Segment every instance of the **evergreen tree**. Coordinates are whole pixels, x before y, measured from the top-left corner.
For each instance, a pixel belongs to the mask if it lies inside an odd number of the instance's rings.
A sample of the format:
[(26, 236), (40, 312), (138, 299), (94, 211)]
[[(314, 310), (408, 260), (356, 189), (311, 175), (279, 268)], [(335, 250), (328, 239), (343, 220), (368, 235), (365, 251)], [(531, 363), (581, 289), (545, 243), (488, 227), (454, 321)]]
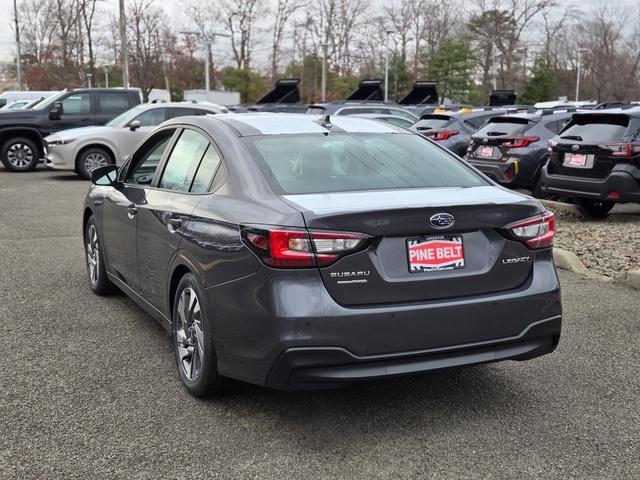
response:
[(557, 86), (557, 81), (555, 73), (543, 58), (540, 57), (536, 59), (531, 75), (526, 81), (523, 93), (520, 97), (519, 102), (524, 104), (531, 105), (535, 104), (536, 102), (552, 100), (556, 98)]
[(441, 42), (437, 50), (429, 62), (428, 72), (429, 78), (439, 82), (438, 88), (441, 99), (448, 98), (455, 102), (469, 102), (469, 97), (473, 89), (472, 74), (473, 55), (469, 43), (463, 40), (453, 39), (446, 39)]

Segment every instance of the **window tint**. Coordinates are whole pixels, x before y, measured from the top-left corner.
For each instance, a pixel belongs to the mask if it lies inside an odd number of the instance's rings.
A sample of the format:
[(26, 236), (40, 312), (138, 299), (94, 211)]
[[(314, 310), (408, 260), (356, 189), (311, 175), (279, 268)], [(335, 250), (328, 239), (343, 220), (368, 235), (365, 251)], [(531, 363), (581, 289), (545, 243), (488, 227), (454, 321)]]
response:
[(221, 162), (220, 156), (219, 156), (217, 151), (213, 145), (209, 145), (201, 161), (190, 189), (191, 193), (203, 193), (207, 192), (214, 176)]
[(521, 134), (535, 124), (526, 119), (511, 117), (494, 117), (473, 136), (484, 137), (492, 137)]
[(89, 114), (91, 110), (90, 93), (79, 93), (77, 94), (73, 94), (69, 96), (62, 101), (63, 109), (63, 114)]
[(483, 126), (491, 116), (490, 115), (487, 115), (483, 116), (479, 116), (469, 119), (465, 120), (465, 124), (469, 125), (470, 126), (474, 129), (476, 130)]
[(138, 150), (134, 154), (132, 166), (132, 170), (127, 174), (126, 183), (146, 185), (150, 184), (153, 178), (164, 152), (165, 151), (174, 130), (168, 130), (159, 133), (150, 139)]
[(97, 93), (98, 105), (98, 112), (104, 114), (119, 114), (129, 109), (129, 101), (127, 93)]
[(548, 130), (554, 133), (554, 134), (558, 132), (559, 130), (557, 121), (552, 121), (554, 122), (548, 122), (544, 124), (544, 127)]
[(184, 130), (175, 145), (169, 157), (159, 185), (162, 188), (185, 192), (189, 191), (197, 169), (209, 143), (207, 139), (201, 134), (192, 130)]
[(164, 121), (167, 109), (165, 108), (154, 108), (146, 111), (134, 119), (139, 121), (142, 127), (156, 126)]
[(565, 138), (568, 136), (574, 137), (578, 140), (582, 139), (591, 142), (615, 140), (619, 140), (625, 137), (629, 123), (629, 118), (624, 115), (587, 114), (585, 115), (575, 115), (566, 128), (561, 133), (561, 138)]
[(203, 115), (211, 112), (206, 111), (202, 109), (190, 108), (169, 108), (168, 118), (173, 118), (182, 116)]
[(278, 135), (258, 137), (246, 137), (243, 141), (247, 143), (274, 190), (287, 194), (406, 188), (417, 188), (486, 185), (485, 181), (460, 161), (433, 145), (422, 137), (414, 134), (350, 134), (337, 132), (329, 136), (319, 135)]

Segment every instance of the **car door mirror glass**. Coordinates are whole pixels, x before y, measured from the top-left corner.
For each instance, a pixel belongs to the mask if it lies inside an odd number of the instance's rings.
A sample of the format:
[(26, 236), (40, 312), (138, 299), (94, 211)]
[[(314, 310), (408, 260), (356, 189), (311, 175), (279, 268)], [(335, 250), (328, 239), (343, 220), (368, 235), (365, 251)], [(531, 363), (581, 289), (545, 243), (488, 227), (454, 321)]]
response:
[(136, 131), (137, 129), (141, 127), (141, 122), (138, 120), (132, 120), (129, 125), (129, 129), (132, 131)]
[(106, 165), (108, 166), (99, 167), (91, 171), (91, 181), (94, 185), (105, 186), (112, 186), (117, 183), (118, 166), (114, 165)]
[(52, 120), (56, 120), (60, 119), (63, 112), (63, 106), (62, 102), (58, 101), (57, 101), (53, 103), (53, 104), (49, 109), (49, 118)]

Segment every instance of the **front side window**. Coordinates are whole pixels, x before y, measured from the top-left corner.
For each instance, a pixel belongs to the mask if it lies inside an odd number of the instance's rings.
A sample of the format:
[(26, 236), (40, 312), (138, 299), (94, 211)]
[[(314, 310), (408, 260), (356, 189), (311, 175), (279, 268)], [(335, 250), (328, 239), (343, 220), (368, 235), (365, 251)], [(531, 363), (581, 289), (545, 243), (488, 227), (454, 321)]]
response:
[(90, 114), (91, 108), (90, 93), (79, 93), (77, 94), (73, 94), (62, 100), (63, 110), (63, 114)]
[(209, 145), (208, 139), (201, 134), (193, 130), (185, 129), (176, 143), (170, 155), (158, 187), (178, 191), (185, 192), (189, 191), (196, 172), (203, 156)]
[(333, 133), (325, 136), (321, 134), (287, 135), (274, 135), (259, 137), (248, 137), (244, 139), (272, 187), (277, 193), (288, 194), (394, 189), (442, 187), (461, 187), (487, 185), (486, 181), (463, 163), (420, 136), (413, 134), (359, 134)]
[(146, 111), (134, 119), (140, 122), (140, 127), (151, 127), (156, 126), (165, 121), (166, 113), (167, 108), (154, 108)]
[(173, 134), (174, 130), (163, 130), (145, 142), (133, 155), (131, 164), (131, 168), (126, 177), (125, 182), (130, 184), (149, 185), (152, 181), (165, 151)]
[(97, 93), (98, 105), (98, 112), (102, 114), (119, 114), (129, 109), (129, 99), (127, 93)]

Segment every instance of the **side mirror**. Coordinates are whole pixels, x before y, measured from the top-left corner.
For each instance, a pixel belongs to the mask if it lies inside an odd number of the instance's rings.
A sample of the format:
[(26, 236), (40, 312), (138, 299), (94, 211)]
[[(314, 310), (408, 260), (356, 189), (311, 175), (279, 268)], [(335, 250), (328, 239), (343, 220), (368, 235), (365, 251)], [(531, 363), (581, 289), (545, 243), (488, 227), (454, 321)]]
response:
[(53, 104), (49, 109), (49, 118), (52, 120), (56, 120), (60, 119), (62, 114), (63, 114), (63, 106), (62, 102), (58, 101), (57, 101), (53, 103)]
[(129, 127), (131, 131), (134, 131), (141, 127), (141, 122), (138, 120), (132, 120), (134, 121), (130, 122)]
[(91, 181), (94, 185), (105, 186), (112, 186), (117, 183), (117, 179), (118, 167), (115, 165), (108, 165), (106, 166), (99, 167), (91, 171)]

